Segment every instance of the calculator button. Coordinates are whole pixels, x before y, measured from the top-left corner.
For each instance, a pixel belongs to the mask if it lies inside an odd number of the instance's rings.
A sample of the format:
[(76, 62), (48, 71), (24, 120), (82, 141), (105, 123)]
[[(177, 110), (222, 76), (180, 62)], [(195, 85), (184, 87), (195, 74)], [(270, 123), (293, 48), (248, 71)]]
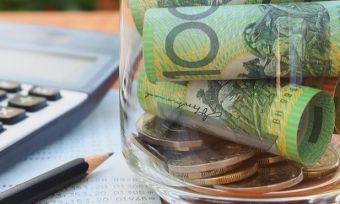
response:
[(41, 87), (38, 86), (33, 88), (29, 91), (29, 94), (35, 96), (39, 96), (47, 98), (47, 100), (51, 101), (55, 101), (61, 98), (61, 96), (59, 90), (51, 88)]
[(2, 90), (0, 90), (0, 101), (1, 101), (7, 98), (6, 92)]
[(0, 81), (0, 89), (11, 93), (15, 93), (21, 90), (21, 88), (20, 84), (17, 83), (4, 81)]
[(26, 118), (26, 111), (22, 109), (18, 108), (8, 107), (0, 107), (0, 121), (4, 123), (5, 124), (14, 124)]
[(39, 110), (47, 106), (47, 101), (45, 98), (33, 96), (29, 96), (17, 95), (10, 99), (8, 103), (9, 105), (10, 106), (15, 107), (22, 108), (29, 112), (34, 112)]

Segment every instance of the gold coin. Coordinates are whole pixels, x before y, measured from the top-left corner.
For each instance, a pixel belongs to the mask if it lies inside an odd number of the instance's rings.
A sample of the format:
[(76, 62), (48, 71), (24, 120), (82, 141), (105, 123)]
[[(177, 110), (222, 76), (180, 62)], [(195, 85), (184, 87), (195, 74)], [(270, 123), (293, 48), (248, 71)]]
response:
[(178, 178), (186, 180), (198, 179), (212, 177), (220, 175), (233, 170), (237, 168), (241, 165), (241, 163), (237, 163), (237, 164), (230, 166), (225, 167), (212, 170), (200, 172), (184, 173), (180, 173), (169, 171), (169, 173)]
[(179, 173), (197, 173), (216, 170), (229, 167), (246, 160), (250, 158), (254, 155), (254, 150), (248, 147), (225, 141), (222, 141), (219, 143), (211, 146), (210, 148), (195, 152), (190, 152), (176, 158), (170, 159), (168, 161), (168, 167), (169, 171)]
[(183, 127), (181, 131), (178, 124), (175, 131), (173, 126), (169, 128), (168, 123), (161, 119), (153, 115), (149, 114), (145, 114), (137, 121), (137, 129), (142, 139), (148, 143), (155, 145), (161, 146), (167, 149), (177, 151), (190, 151), (199, 150), (205, 148), (204, 142), (204, 138), (210, 137), (212, 136)]
[(249, 161), (247, 162), (246, 162), (238, 168), (232, 171), (227, 173), (220, 176), (208, 178), (200, 179), (196, 179), (189, 181), (194, 184), (204, 186), (216, 185), (225, 184), (236, 182), (247, 178), (253, 175), (257, 172), (258, 168), (258, 164), (254, 161)]
[(339, 169), (335, 172), (331, 173), (328, 175), (318, 178), (312, 179), (308, 179), (304, 180), (300, 183), (293, 187), (280, 191), (273, 192), (265, 194), (264, 193), (264, 197), (284, 197), (301, 196), (316, 195), (316, 194), (325, 192), (330, 190), (340, 184), (340, 169)]
[(262, 153), (258, 155), (256, 155), (256, 157), (257, 161), (260, 166), (275, 164), (286, 160), (286, 159), (280, 156), (268, 153)]
[(264, 193), (276, 191), (288, 188), (296, 185), (303, 180), (303, 173), (301, 168), (291, 163), (287, 162), (283, 162), (278, 164), (264, 167), (259, 169), (257, 174), (241, 181), (230, 184), (224, 185), (215, 185), (212, 187), (222, 190), (233, 192), (246, 193), (246, 194), (251, 193)]
[(256, 198), (260, 199), (279, 198), (289, 197), (306, 196), (314, 196), (317, 194), (321, 194), (327, 192), (331, 190), (340, 188), (340, 169), (334, 173), (318, 179), (312, 179), (304, 180), (298, 184), (290, 188), (279, 191), (272, 192), (260, 194), (261, 193), (248, 193), (232, 191), (222, 190), (207, 186), (206, 187), (200, 186), (193, 186), (188, 185), (187, 188), (202, 194), (217, 196), (231, 197), (246, 198)]
[(255, 148), (254, 149), (255, 155), (259, 155), (265, 153), (267, 152), (261, 149)]
[[(315, 195), (317, 194), (326, 192), (333, 189), (338, 189), (340, 184), (340, 166), (338, 166), (334, 171), (329, 173), (326, 175), (317, 178), (309, 179), (305, 179), (300, 183), (297, 185), (285, 190), (266, 194), (266, 197), (283, 197), (302, 196)], [(336, 150), (335, 151), (336, 154), (339, 155), (340, 148), (335, 148), (340, 144), (340, 140), (339, 140), (333, 136), (332, 141), (333, 148), (330, 151)]]
[[(188, 185), (187, 188), (200, 193), (208, 195), (229, 197), (248, 198), (256, 198), (263, 199), (278, 198), (280, 199), (286, 197), (310, 196), (314, 196), (318, 194), (322, 194), (328, 192), (332, 190), (338, 190), (340, 187), (340, 167), (338, 167), (336, 171), (325, 176), (319, 178), (311, 179), (305, 179), (298, 184), (294, 186), (284, 190), (267, 193), (262, 194), (254, 193), (248, 193), (229, 191), (225, 191), (217, 189), (211, 187), (207, 187), (192, 185)], [(332, 140), (332, 146), (340, 146), (340, 140)], [(339, 154), (340, 148), (336, 148), (336, 149)]]
[(315, 178), (319, 177), (324, 176), (336, 170), (339, 165), (339, 156), (337, 152), (334, 148), (330, 146), (320, 160), (315, 165), (309, 166), (303, 166), (303, 171), (305, 179), (306, 178)]

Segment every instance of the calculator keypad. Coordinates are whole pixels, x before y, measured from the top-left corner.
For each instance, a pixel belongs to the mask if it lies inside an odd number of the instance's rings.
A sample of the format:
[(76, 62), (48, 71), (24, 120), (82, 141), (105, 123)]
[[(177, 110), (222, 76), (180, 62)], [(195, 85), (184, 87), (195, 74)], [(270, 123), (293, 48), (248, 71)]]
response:
[(26, 112), (24, 109), (9, 107), (0, 107), (0, 121), (5, 124), (11, 125), (21, 121), (22, 120), (26, 118)]
[(4, 81), (0, 81), (0, 89), (10, 93), (15, 93), (21, 90), (21, 88), (20, 84), (13, 82)]
[(0, 79), (0, 92), (5, 94), (6, 98), (0, 101), (0, 152), (11, 146), (30, 135), (38, 131), (42, 128), (47, 127), (55, 121), (83, 103), (88, 98), (88, 94), (83, 92), (67, 90), (63, 89), (59, 90), (41, 87), (38, 90), (34, 85), (23, 83), (2, 83)]
[(55, 101), (60, 99), (61, 98), (60, 91), (56, 89), (44, 87), (38, 86), (34, 87), (29, 91), (29, 93), (30, 95), (35, 96), (45, 97), (47, 100), (51, 101)]
[(22, 108), (29, 112), (34, 112), (39, 110), (47, 106), (47, 102), (46, 98), (41, 97), (31, 96), (17, 95), (12, 98), (8, 101), (9, 106), (15, 107)]

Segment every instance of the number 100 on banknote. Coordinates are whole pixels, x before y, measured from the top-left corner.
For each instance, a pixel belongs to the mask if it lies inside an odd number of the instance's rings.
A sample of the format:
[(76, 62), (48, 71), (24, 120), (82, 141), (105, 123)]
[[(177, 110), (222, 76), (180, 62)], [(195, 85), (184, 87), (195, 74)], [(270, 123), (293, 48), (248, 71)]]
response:
[(330, 77), (339, 76), (340, 64), (340, 1), (335, 1), (325, 2), (273, 4), (207, 6), (148, 9), (145, 15), (143, 29), (144, 56), (146, 73), (150, 81), (179, 81), (202, 80), (256, 79), (278, 77)]

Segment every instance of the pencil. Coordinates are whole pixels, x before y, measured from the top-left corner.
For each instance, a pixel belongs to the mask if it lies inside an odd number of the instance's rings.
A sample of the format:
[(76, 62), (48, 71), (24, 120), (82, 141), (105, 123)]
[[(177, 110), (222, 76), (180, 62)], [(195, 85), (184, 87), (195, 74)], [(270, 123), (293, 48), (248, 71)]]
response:
[(76, 159), (45, 173), (1, 193), (0, 194), (0, 204), (28, 204), (35, 203), (40, 200), (56, 192), (81, 180), (91, 173), (114, 153), (105, 154)]

